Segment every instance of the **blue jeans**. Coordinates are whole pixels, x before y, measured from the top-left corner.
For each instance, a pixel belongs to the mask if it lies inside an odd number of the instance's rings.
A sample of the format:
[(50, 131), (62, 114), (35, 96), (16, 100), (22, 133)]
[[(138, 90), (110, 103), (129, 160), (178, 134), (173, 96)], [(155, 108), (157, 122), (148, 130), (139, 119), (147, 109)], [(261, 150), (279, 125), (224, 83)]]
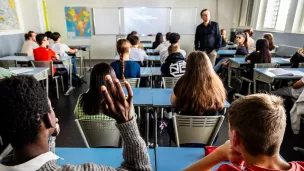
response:
[(220, 72), (220, 71), (222, 67), (222, 62), (226, 61), (228, 58), (223, 58), (219, 61), (218, 62), (215, 66), (214, 69), (216, 73)]
[(75, 74), (77, 74), (76, 62), (76, 58), (74, 57), (71, 58), (71, 59), (73, 67), (73, 71), (71, 71)]

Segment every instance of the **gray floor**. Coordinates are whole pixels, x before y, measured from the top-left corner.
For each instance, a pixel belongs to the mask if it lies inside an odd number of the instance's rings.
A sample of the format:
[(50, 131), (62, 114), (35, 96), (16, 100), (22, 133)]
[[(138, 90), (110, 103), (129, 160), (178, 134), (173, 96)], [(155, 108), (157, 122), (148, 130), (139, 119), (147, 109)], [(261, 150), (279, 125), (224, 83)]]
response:
[[(62, 92), (60, 95), (60, 99), (57, 101), (55, 91), (50, 94), (51, 99), (54, 110), (59, 120), (61, 131), (56, 143), (58, 147), (85, 147), (84, 143), (81, 137), (74, 121), (75, 118), (73, 112), (79, 95), (87, 90), (89, 86), (89, 72), (87, 72), (85, 78), (88, 83), (77, 87), (73, 92), (71, 92), (69, 96), (64, 96)], [(283, 143), (281, 148), (280, 153), (287, 161), (304, 161), (304, 157), (297, 152), (293, 150), (293, 147), (296, 146), (304, 148), (304, 131), (303, 131), (298, 135), (293, 135), (289, 129), (285, 132)], [(215, 145), (219, 145), (224, 143), (228, 139), (228, 135), (227, 131), (228, 129), (227, 116), (219, 132), (219, 137)], [(159, 146), (169, 146), (169, 140), (168, 135), (165, 129), (160, 135), (158, 143)], [(91, 64), (91, 66), (99, 62), (94, 60)], [(304, 130), (304, 124), (302, 122), (301, 130)], [(103, 61), (109, 63), (112, 61)]]

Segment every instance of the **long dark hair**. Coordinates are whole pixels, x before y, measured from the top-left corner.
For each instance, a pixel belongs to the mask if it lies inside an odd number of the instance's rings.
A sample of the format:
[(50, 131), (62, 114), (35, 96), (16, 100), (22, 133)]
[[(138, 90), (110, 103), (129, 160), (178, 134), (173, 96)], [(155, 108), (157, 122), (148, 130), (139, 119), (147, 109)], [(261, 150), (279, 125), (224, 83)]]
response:
[(269, 49), (271, 52), (274, 48), (275, 50), (274, 40), (273, 35), (270, 33), (265, 33), (263, 37), (268, 40), (269, 44)]
[(162, 43), (163, 43), (163, 37), (162, 33), (157, 33), (155, 38), (155, 42), (157, 46)]
[(82, 107), (85, 114), (90, 115), (95, 115), (100, 113), (101, 107), (101, 103), (104, 98), (102, 93), (101, 92), (101, 86), (104, 85), (109, 89), (110, 88), (107, 83), (105, 79), (105, 76), (109, 74), (112, 78), (112, 80), (116, 77), (115, 72), (111, 66), (105, 63), (99, 63), (94, 66), (91, 73), (90, 82), (90, 88), (88, 92), (83, 94), (81, 99), (79, 103)]
[(30, 38), (31, 36), (32, 38), (32, 34), (36, 32), (33, 31), (30, 31), (24, 35), (25, 40), (29, 40)]
[(222, 82), (215, 72), (209, 58), (204, 52), (196, 51), (190, 54), (187, 59), (186, 69), (185, 74), (181, 77), (179, 81), (180, 85), (177, 90), (176, 97), (176, 107), (184, 112), (195, 113), (202, 115), (206, 112), (217, 111), (221, 111), (224, 107), (224, 102), (226, 98), (226, 92)]
[[(246, 48), (247, 49), (247, 53), (249, 53), (249, 46), (247, 37), (245, 33), (239, 33), (236, 35), (239, 35), (243, 37), (244, 37), (244, 41), (243, 44)], [(241, 46), (242, 46), (242, 45), (241, 44)]]
[(127, 53), (129, 53), (130, 43), (128, 40), (124, 39), (121, 39), (117, 41), (117, 47), (116, 45), (118, 54), (120, 57), (120, 65), (121, 79), (125, 80), (124, 71), (125, 70), (124, 63), (123, 55)]
[(269, 44), (268, 40), (263, 38), (264, 39), (261, 39), (257, 40), (256, 45), (256, 51), (258, 51), (260, 55), (260, 59), (259, 63), (271, 63), (271, 56), (269, 50)]

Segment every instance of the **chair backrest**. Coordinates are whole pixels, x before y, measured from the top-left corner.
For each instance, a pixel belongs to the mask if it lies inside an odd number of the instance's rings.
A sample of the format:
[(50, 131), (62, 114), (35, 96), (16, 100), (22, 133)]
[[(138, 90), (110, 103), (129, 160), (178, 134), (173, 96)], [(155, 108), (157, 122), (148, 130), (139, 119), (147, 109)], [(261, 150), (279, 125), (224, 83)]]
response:
[(0, 60), (0, 67), (8, 69), (10, 67), (17, 67), (17, 63), (16, 60)]
[(175, 115), (173, 118), (174, 129), (176, 138), (176, 142), (178, 147), (182, 144), (189, 143), (199, 143), (208, 145), (212, 145), (217, 135), (220, 128), (225, 117), (224, 115), (214, 116), (194, 116)]
[(304, 68), (304, 63), (299, 63), (298, 69), (299, 68)]
[(279, 64), (275, 63), (257, 63), (256, 65), (255, 63), (255, 68), (276, 68), (280, 65)]
[[(126, 80), (130, 85), (132, 88), (139, 88), (140, 84), (140, 78), (128, 78), (130, 79), (126, 79)], [(120, 80), (120, 82), (123, 88), (124, 86), (125, 88), (124, 81), (123, 80)]]
[(162, 77), (162, 81), (164, 86), (164, 88), (174, 88), (177, 82), (181, 77)]
[(276, 51), (276, 56), (281, 57), (292, 57), (301, 47), (290, 46), (286, 45), (279, 45), (279, 46)]
[(120, 133), (118, 129), (117, 129), (115, 125), (116, 121), (102, 120), (80, 120), (76, 119), (75, 121), (83, 139), (87, 148), (94, 147), (119, 147), (120, 145)]
[(26, 53), (14, 53), (15, 56), (28, 56), (28, 54)]
[(51, 68), (48, 70), (48, 74), (52, 76), (52, 77), (54, 76), (53, 69), (53, 61), (31, 61), (33, 67), (40, 67)]

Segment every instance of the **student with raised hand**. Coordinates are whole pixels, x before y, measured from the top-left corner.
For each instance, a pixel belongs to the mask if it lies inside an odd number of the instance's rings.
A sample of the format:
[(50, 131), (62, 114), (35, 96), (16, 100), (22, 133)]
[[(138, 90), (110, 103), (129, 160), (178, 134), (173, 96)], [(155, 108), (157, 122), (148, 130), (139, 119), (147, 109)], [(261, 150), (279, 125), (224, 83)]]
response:
[(227, 33), (225, 29), (224, 29), (219, 30), (221, 31), (222, 42), (221, 43), (221, 47), (226, 47), (227, 45)]
[(36, 33), (34, 31), (30, 31), (24, 35), (25, 41), (22, 47), (21, 53), (25, 53), (29, 56), (34, 56), (33, 54), (33, 50), (39, 47), (39, 46), (36, 41)]
[(238, 171), (242, 170), (255, 171), (268, 171), (279, 170), (300, 171), (304, 171), (304, 162), (290, 162), (288, 163), (282, 159), (279, 153), (284, 135), (286, 124), (286, 117), (283, 100), (277, 96), (264, 94), (255, 94), (248, 96), (242, 97), (232, 103), (228, 111), (228, 120), (229, 128), (228, 132), (229, 136), (229, 141), (219, 147), (210, 154), (184, 170), (185, 171), (198, 171), (196, 170), (204, 171), (211, 170), (216, 165), (224, 161), (229, 160), (233, 165), (223, 164), (216, 170), (220, 171)]
[[(34, 57), (35, 61), (45, 61), (58, 60), (59, 58), (59, 56), (52, 50), (46, 47), (50, 44), (49, 43), (45, 34), (38, 34), (36, 37), (37, 42), (39, 45), (39, 47), (35, 49), (34, 50)], [(68, 87), (68, 73), (66, 68), (54, 68), (53, 66), (53, 71), (54, 75), (62, 75), (64, 80), (65, 91)]]
[[(61, 37), (60, 33), (56, 32), (52, 33), (52, 36), (51, 36), (54, 41), (55, 42), (51, 45), (49, 45), (49, 48), (53, 50), (55, 53), (61, 57), (65, 56), (69, 56), (68, 55), (67, 53), (71, 53), (75, 54), (77, 51), (77, 49), (70, 49), (66, 44), (62, 43), (61, 42)], [(73, 71), (74, 74), (77, 74), (77, 69), (76, 58), (72, 57)]]
[(58, 136), (58, 131), (59, 126), (55, 114), (44, 90), (40, 84), (35, 78), (27, 76), (19, 76), (5, 79), (0, 82), (0, 107), (4, 110), (1, 112), (0, 127), (0, 135), (10, 143), (14, 150), (14, 156), (12, 159), (4, 160), (0, 164), (0, 171), (23, 170), (56, 171), (64, 170), (67, 171), (76, 171), (80, 170), (93, 171), (127, 170), (152, 171), (151, 165), (145, 142), (141, 137), (137, 126), (136, 121), (131, 112), (133, 92), (129, 84), (125, 82), (128, 93), (128, 98), (126, 99), (121, 86), (117, 79), (112, 80), (107, 74), (106, 78), (109, 88), (101, 86), (102, 93), (105, 98), (104, 102), (100, 104), (105, 114), (115, 119), (117, 123), (116, 126), (120, 131), (123, 142), (123, 153), (124, 161), (120, 167), (116, 169), (108, 166), (104, 166), (91, 163), (87, 163), (80, 165), (66, 165), (60, 166), (56, 164), (56, 160), (60, 159), (60, 157), (49, 151), (48, 136)]
[(248, 41), (248, 45), (250, 50), (255, 50), (253, 49), (257, 46), (256, 45), (255, 41), (252, 37), (254, 33), (252, 28), (250, 29), (243, 30), (245, 31), (243, 32), (247, 35), (248, 33), (249, 36)]
[(163, 40), (163, 36), (162, 33), (157, 33), (155, 39), (155, 40), (152, 45), (152, 49), (156, 49), (160, 44), (164, 42)]
[(185, 58), (179, 51), (179, 45), (177, 44), (171, 44), (168, 49), (169, 56), (168, 56), (163, 64), (162, 63), (161, 69), (162, 75), (166, 77), (178, 77), (183, 75), (184, 74), (186, 65)]
[[(221, 114), (222, 109), (224, 109), (224, 104), (226, 97), (226, 91), (222, 82), (213, 69), (212, 65), (208, 56), (204, 52), (197, 51), (190, 53), (187, 59), (186, 68), (185, 74), (179, 79), (174, 88), (170, 99), (171, 103), (176, 109), (180, 111), (180, 115), (199, 116), (215, 116)], [(168, 132), (172, 140), (175, 141), (172, 121), (168, 123)]]
[[(90, 85), (89, 90), (85, 93), (81, 94), (78, 99), (77, 103), (75, 107), (74, 114), (75, 114), (77, 119), (94, 120), (114, 120), (114, 119), (108, 116), (103, 113), (100, 104), (105, 99), (100, 88), (101, 86), (105, 86), (108, 90), (110, 88), (106, 80), (105, 81), (105, 76), (108, 75), (110, 76), (112, 80), (116, 79), (116, 75), (115, 72), (111, 66), (105, 63), (99, 63), (94, 66), (91, 72), (90, 81)], [(134, 109), (132, 106), (132, 114), (135, 114)]]
[[(180, 38), (181, 38), (179, 34), (177, 33), (171, 33), (170, 35), (169, 42), (172, 46), (172, 44), (175, 45), (175, 44), (179, 45), (180, 43)], [(168, 48), (164, 49), (160, 52), (160, 58), (161, 64), (163, 64), (168, 56), (169, 55), (168, 50)], [(178, 51), (179, 52), (183, 55), (184, 58), (186, 58), (186, 52), (183, 50), (179, 48)]]
[(140, 61), (141, 65), (143, 65), (143, 61), (149, 58), (148, 57), (148, 56), (144, 50), (138, 48), (138, 47), (140, 43), (139, 37), (137, 36), (131, 36), (129, 39), (129, 40), (131, 44), (131, 52), (129, 58), (132, 61)]
[(154, 49), (154, 53), (159, 53), (164, 50), (165, 50), (171, 45), (169, 41), (170, 39), (171, 32), (168, 32), (166, 35), (166, 41), (165, 41), (158, 45), (156, 49)]
[(116, 46), (118, 54), (120, 58), (121, 59), (112, 63), (111, 62), (111, 66), (114, 70), (116, 74), (117, 78), (121, 79), (132, 78), (139, 78), (141, 77), (140, 72), (140, 66), (138, 63), (129, 60), (130, 52), (131, 45), (129, 41), (125, 39), (121, 39), (117, 41), (117, 46)]
[(271, 53), (275, 53), (275, 49), (276, 49), (274, 41), (274, 37), (273, 37), (272, 33), (265, 33), (263, 36), (263, 38), (267, 39), (269, 43), (269, 50)]

